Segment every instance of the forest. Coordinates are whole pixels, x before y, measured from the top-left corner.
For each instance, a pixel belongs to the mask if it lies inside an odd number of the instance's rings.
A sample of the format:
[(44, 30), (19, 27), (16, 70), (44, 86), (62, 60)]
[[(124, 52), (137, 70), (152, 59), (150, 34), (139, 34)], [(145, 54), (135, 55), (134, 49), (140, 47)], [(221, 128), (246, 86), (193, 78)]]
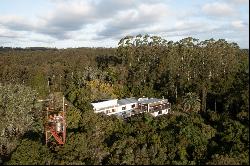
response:
[[(71, 48), (63, 49), (38, 47), (30, 48), (14, 48), (0, 47), (0, 164), (7, 165), (73, 165), (77, 164), (84, 165), (187, 165), (249, 165), (249, 50), (240, 48), (237, 43), (231, 43), (223, 39), (210, 39), (202, 41), (191, 37), (185, 38), (175, 42), (166, 40), (159, 36), (139, 35), (133, 36), (127, 36), (121, 39), (116, 48)], [(147, 113), (132, 116), (126, 120), (102, 114), (95, 114), (90, 104), (93, 100), (133, 97), (143, 97), (167, 98), (171, 104), (171, 112), (166, 115), (154, 117)], [(45, 145), (44, 126), (45, 117), (44, 112), (46, 103), (37, 101), (53, 97), (60, 103), (62, 95), (66, 98), (68, 104), (67, 113), (67, 132), (66, 143), (62, 146), (49, 147)]]

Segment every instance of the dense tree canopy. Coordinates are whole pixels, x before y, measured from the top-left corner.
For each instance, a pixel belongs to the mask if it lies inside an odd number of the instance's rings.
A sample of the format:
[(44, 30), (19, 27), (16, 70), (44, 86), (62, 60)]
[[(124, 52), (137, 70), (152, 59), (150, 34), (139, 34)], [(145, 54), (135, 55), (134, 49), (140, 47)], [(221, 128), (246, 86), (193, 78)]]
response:
[[(140, 35), (134, 36), (128, 36), (121, 39), (117, 48), (90, 48), (56, 49), (37, 48), (29, 49), (0, 49), (0, 123), (0, 164), (65, 164), (69, 165), (80, 164), (93, 165), (104, 164), (111, 165), (115, 164), (158, 165), (168, 164), (172, 165), (185, 164), (220, 164), (224, 165), (233, 164), (249, 164), (249, 55), (248, 50), (241, 50), (236, 43), (230, 43), (222, 39), (217, 40), (211, 39), (203, 41), (190, 37), (175, 42), (164, 39), (158, 36)], [(112, 116), (101, 114), (94, 114), (90, 102), (101, 99), (132, 97), (150, 97), (167, 98), (171, 103), (171, 113), (154, 118), (147, 113), (136, 115), (125, 120)], [(46, 103), (41, 103), (36, 99), (45, 99), (64, 94), (69, 105), (67, 112), (67, 138), (65, 145), (51, 148), (45, 145), (43, 129), (43, 111)]]
[(0, 137), (1, 146), (0, 149), (0, 154), (3, 155), (6, 153), (10, 153), (15, 147), (15, 143), (24, 133), (28, 131), (34, 122), (36, 114), (34, 108), (34, 104), (36, 97), (35, 91), (30, 88), (26, 87), (22, 85), (10, 85), (12, 84), (4, 86), (0, 86), (0, 122), (1, 120), (0, 129), (1, 134)]

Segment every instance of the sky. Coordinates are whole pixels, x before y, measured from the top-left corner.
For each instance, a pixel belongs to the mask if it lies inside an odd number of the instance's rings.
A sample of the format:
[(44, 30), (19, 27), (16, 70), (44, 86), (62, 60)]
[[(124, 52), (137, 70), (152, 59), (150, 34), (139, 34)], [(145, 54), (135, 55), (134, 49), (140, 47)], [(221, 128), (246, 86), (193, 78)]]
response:
[(249, 48), (249, 0), (0, 0), (0, 46), (11, 47), (45, 47), (70, 48), (81, 47), (117, 47), (120, 39), (128, 35), (146, 34), (159, 36), (169, 41), (177, 41), (187, 37), (193, 37), (200, 40), (215, 39), (224, 39), (230, 42), (236, 42), (242, 48)]

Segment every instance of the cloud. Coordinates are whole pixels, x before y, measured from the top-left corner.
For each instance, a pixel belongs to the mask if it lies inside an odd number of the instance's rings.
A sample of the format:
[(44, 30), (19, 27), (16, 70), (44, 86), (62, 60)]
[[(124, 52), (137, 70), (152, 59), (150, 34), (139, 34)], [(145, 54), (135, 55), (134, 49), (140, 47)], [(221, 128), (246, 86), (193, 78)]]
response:
[(5, 27), (0, 24), (0, 42), (1, 40), (1, 39), (5, 41), (6, 40), (10, 40), (8, 41), (13, 40), (19, 40), (20, 38), (24, 38), (26, 37), (25, 33), (27, 32), (21, 31), (14, 31), (9, 29)]
[(92, 5), (86, 1), (76, 1), (72, 2), (68, 1), (63, 2), (65, 3), (60, 3), (57, 5), (55, 10), (42, 17), (41, 17), (40, 24), (42, 24), (38, 27), (36, 27), (36, 32), (48, 35), (58, 39), (68, 39), (71, 37), (70, 34), (71, 31), (75, 31), (79, 30), (84, 26), (93, 22), (93, 12), (92, 12), (94, 9)]
[(215, 2), (206, 4), (202, 7), (202, 11), (206, 14), (212, 16), (226, 16), (235, 15), (235, 10), (228, 4), (226, 3)]
[(0, 38), (9, 38), (13, 39), (18, 38), (21, 36), (17, 34), (9, 33), (10, 34), (2, 33), (0, 30)]
[(245, 29), (246, 31), (249, 25), (248, 24), (248, 23), (241, 20), (235, 20), (237, 21), (232, 21), (231, 23), (233, 27), (240, 30), (244, 30)]
[(14, 15), (10, 16), (3, 16), (3, 19), (0, 20), (0, 24), (11, 30), (16, 31), (30, 31), (50, 36), (59, 40), (72, 38), (71, 32), (78, 31), (87, 26), (93, 24), (100, 22), (103, 20), (112, 18), (117, 12), (119, 13), (133, 6), (135, 0), (120, 1), (112, 0), (101, 1), (97, 2), (93, 1), (69, 0), (57, 0), (55, 1), (50, 1), (55, 5), (55, 9), (53, 11), (40, 14), (35, 23), (31, 23), (28, 19), (21, 18)]
[(59, 3), (53, 12), (49, 12), (42, 16), (38, 17), (37, 22), (32, 22), (27, 19), (13, 15), (9, 16), (4, 16), (0, 17), (0, 25), (1, 25), (11, 30), (16, 31), (27, 31), (39, 33), (51, 36), (57, 39), (70, 39), (70, 31), (80, 30), (83, 26), (93, 22), (93, 6), (85, 1), (76, 1), (73, 3), (69, 1), (64, 3)]
[(188, 3), (178, 1), (150, 0), (127, 0), (123, 1), (113, 0), (47, 0), (49, 3), (48, 8), (45, 8), (35, 15), (22, 17), (22, 13), (12, 12), (0, 13), (0, 39), (6, 39), (13, 40), (23, 39), (25, 44), (31, 42), (48, 44), (52, 43), (67, 46), (67, 44), (73, 46), (77, 43), (81, 44), (85, 43), (109, 45), (107, 43), (115, 43), (121, 38), (127, 35), (147, 34), (171, 37), (195, 36), (199, 38), (199, 36), (211, 36), (215, 35), (229, 38), (236, 35), (245, 36), (249, 28), (248, 17), (248, 7), (245, 7), (249, 0), (218, 0), (220, 1), (210, 0), (208, 4), (207, 1), (192, 1)]
[[(179, 12), (172, 11), (170, 7), (164, 3), (154, 3), (151, 1), (147, 1), (151, 3), (138, 3), (138, 1), (131, 0), (127, 1), (117, 1), (113, 0), (101, 1), (95, 3), (92, 1), (82, 1), (76, 0), (72, 1), (66, 0), (57, 0), (55, 11), (48, 12), (44, 15), (39, 17), (36, 23), (32, 23), (28, 20), (19, 17), (9, 16), (5, 17), (2, 22), (3, 26), (14, 31), (30, 31), (52, 37), (59, 40), (70, 39), (74, 38), (75, 34), (74, 32), (78, 32), (90, 25), (98, 25), (99, 28), (94, 28), (97, 30), (93, 34), (95, 33), (93, 39), (97, 40), (107, 38), (119, 39), (125, 35), (134, 35), (140, 33), (144, 33), (155, 34), (165, 32), (177, 34), (173, 32), (179, 31), (182, 33), (189, 33), (185, 31), (198, 30), (203, 26), (198, 22), (192, 22), (191, 24), (187, 21), (171, 21), (173, 17), (178, 17), (180, 16)], [(163, 24), (167, 19), (170, 24)], [(113, 17), (109, 14), (113, 14)], [(185, 19), (185, 17), (181, 18)]]
[(143, 31), (144, 28), (159, 23), (164, 17), (166, 18), (171, 15), (171, 12), (167, 5), (162, 3), (157, 3), (159, 4), (140, 4), (137, 8), (133, 9), (125, 10), (118, 12), (116, 16), (106, 22), (104, 28), (97, 33), (97, 34), (100, 38), (105, 37), (111, 37), (115, 38), (120, 37), (125, 34), (133, 34), (137, 31)]
[(239, 4), (249, 4), (249, 0), (230, 0), (234, 3)]
[(1, 25), (9, 29), (17, 31), (27, 31), (32, 30), (32, 25), (28, 21), (21, 17), (13, 15), (10, 15), (6, 16), (0, 16), (0, 25)]
[(210, 34), (214, 31), (220, 29), (222, 25), (213, 25), (207, 22), (203, 21), (186, 21), (180, 20), (182, 21), (178, 21), (170, 27), (165, 27), (165, 29), (162, 29), (162, 33), (165, 33), (167, 37), (183, 36), (181, 37), (195, 36), (205, 34)]
[(130, 8), (134, 8), (136, 5), (136, 1), (134, 0), (121, 0), (123, 1), (115, 0), (103, 0), (105, 1), (101, 1), (95, 5), (95, 13), (97, 18), (105, 18), (114, 16), (117, 13), (122, 10), (125, 10)]

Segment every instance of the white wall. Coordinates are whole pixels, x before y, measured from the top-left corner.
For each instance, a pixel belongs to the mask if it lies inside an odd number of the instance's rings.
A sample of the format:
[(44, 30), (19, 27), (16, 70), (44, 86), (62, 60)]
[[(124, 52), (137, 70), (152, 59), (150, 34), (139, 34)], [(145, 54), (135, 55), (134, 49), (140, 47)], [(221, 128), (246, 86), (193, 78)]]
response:
[(158, 117), (158, 111), (154, 112), (150, 114), (156, 117), (157, 115)]
[[(134, 104), (135, 104), (135, 107), (137, 107), (137, 103), (129, 103), (131, 104), (121, 105), (118, 106), (114, 108), (116, 108), (116, 112), (112, 112), (107, 115), (110, 115), (122, 112), (127, 111), (133, 109), (132, 106)], [(122, 110), (122, 107), (126, 107), (125, 110)]]
[(98, 110), (105, 107), (108, 107), (117, 105), (117, 100), (119, 99), (113, 99), (115, 100), (111, 100), (95, 103), (90, 103), (93, 105), (94, 109)]

